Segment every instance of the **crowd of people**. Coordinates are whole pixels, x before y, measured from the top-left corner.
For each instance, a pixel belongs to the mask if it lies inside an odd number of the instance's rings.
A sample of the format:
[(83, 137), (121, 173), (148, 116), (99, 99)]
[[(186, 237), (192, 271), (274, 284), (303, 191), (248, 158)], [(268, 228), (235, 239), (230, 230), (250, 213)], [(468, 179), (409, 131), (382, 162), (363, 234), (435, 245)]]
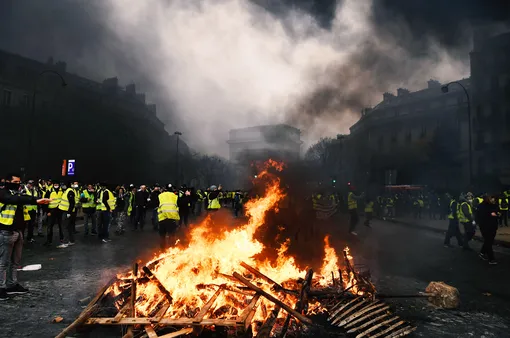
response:
[(35, 237), (45, 238), (44, 246), (49, 247), (53, 246), (55, 224), (58, 226), (58, 240), (57, 248), (62, 249), (75, 245), (76, 223), (78, 218), (84, 218), (84, 236), (96, 236), (102, 244), (110, 242), (110, 226), (114, 226), (116, 234), (121, 235), (130, 227), (134, 231), (143, 231), (149, 217), (153, 230), (159, 232), (161, 249), (168, 248), (167, 237), (174, 235), (179, 226), (188, 227), (190, 214), (198, 216), (204, 211), (213, 213), (225, 205), (232, 208), (234, 217), (238, 217), (248, 197), (247, 193), (239, 191), (224, 191), (220, 185), (201, 190), (183, 185), (178, 188), (169, 183), (163, 186), (155, 184), (150, 188), (145, 185), (135, 186), (135, 184), (110, 186), (106, 182), (81, 185), (76, 181), (64, 182), (49, 180), (29, 180), (22, 184), (20, 175), (11, 174), (0, 180), (0, 300), (7, 300), (9, 294), (19, 294), (29, 292), (17, 282), (17, 270), (20, 266), (23, 247), (25, 243), (36, 243)]
[[(497, 194), (480, 193), (477, 197), (471, 192), (459, 194), (458, 198), (449, 193), (439, 194), (432, 191), (425, 192), (421, 190), (412, 191), (387, 192), (374, 198), (366, 197), (364, 193), (356, 195), (354, 186), (349, 186), (350, 190), (347, 195), (347, 203), (343, 203), (340, 195), (332, 192), (328, 194), (319, 193), (312, 195), (314, 209), (319, 209), (320, 201), (328, 201), (335, 205), (346, 205), (350, 218), (349, 232), (353, 235), (357, 235), (355, 229), (359, 221), (358, 210), (363, 207), (365, 218), (364, 225), (370, 227), (370, 223), (373, 217), (385, 220), (391, 220), (400, 217), (410, 215), (415, 219), (423, 219), (427, 213), (429, 220), (448, 220), (448, 225), (443, 245), (448, 248), (454, 247), (450, 244), (451, 237), (455, 237), (458, 245), (468, 252), (472, 249), (469, 244), (475, 235), (477, 226), (484, 240), (483, 246), (479, 255), (481, 259), (488, 261), (492, 265), (497, 264), (492, 247), (494, 242), (498, 227), (508, 227), (508, 219), (510, 196), (510, 189)], [(464, 230), (461, 234), (461, 225)]]

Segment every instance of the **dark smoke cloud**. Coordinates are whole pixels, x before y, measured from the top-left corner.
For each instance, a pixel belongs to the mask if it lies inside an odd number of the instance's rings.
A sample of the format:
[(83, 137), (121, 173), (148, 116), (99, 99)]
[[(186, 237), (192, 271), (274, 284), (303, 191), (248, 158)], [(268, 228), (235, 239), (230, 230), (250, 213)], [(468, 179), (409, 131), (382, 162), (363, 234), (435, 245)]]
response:
[[(36, 0), (5, 0), (0, 2), (0, 48), (43, 61), (50, 56), (67, 62), (70, 70), (99, 81), (107, 77), (119, 76), (121, 83), (136, 82), (137, 88), (148, 92), (148, 97), (158, 104), (158, 111), (165, 121), (176, 121), (181, 125), (171, 127), (193, 130), (197, 122), (207, 121), (210, 125), (194, 135), (197, 149), (221, 153), (228, 129), (256, 124), (286, 121), (310, 132), (306, 135), (311, 141), (324, 133), (346, 132), (364, 106), (376, 104), (382, 92), (392, 91), (401, 86), (411, 89), (421, 88), (429, 78), (451, 80), (468, 74), (468, 54), (470, 47), (469, 23), (504, 19), (510, 14), (508, 1), (442, 0), (401, 1), (397, 0), (312, 0), (251, 0), (261, 10), (256, 10), (243, 1), (223, 0), (204, 1), (196, 8), (191, 8), (192, 1), (165, 1), (73, 0), (40, 1)], [(241, 36), (261, 47), (252, 49), (259, 55), (242, 53)], [(227, 15), (220, 20), (210, 15), (211, 11), (220, 17), (225, 13), (240, 16), (236, 20)], [(229, 64), (221, 64), (222, 52), (232, 59)], [(204, 63), (210, 63), (217, 73), (203, 67)], [(238, 90), (251, 82), (245, 93)], [(229, 78), (239, 73), (237, 82)], [(225, 80), (221, 78), (224, 72), (230, 72)], [(201, 31), (202, 25), (209, 25), (209, 29)], [(186, 29), (186, 24), (199, 26)]]

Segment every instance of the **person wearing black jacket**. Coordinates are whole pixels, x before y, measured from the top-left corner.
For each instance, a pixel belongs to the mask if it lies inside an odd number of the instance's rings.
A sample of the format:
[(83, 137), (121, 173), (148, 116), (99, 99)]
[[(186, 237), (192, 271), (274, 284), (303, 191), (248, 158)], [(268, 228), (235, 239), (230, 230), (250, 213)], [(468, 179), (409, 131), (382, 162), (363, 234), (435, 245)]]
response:
[(481, 204), (479, 204), (477, 210), (477, 222), (479, 225), (480, 231), (484, 239), (484, 242), (479, 256), (484, 260), (488, 260), (491, 265), (497, 264), (492, 247), (494, 242), (498, 227), (499, 209), (496, 198), (495, 196), (486, 196)]
[(134, 229), (135, 231), (137, 229), (139, 224), (141, 230), (143, 230), (145, 221), (146, 211), (148, 203), (148, 200), (150, 196), (149, 192), (147, 190), (145, 185), (141, 185), (139, 190), (136, 192), (135, 197), (136, 214), (135, 218)]
[(19, 194), (20, 182), (20, 175), (12, 174), (6, 177), (5, 182), (5, 188), (0, 190), (0, 289), (0, 300), (8, 300), (8, 294), (19, 294), (28, 293), (27, 289), (18, 284), (17, 277), (17, 268), (20, 266), (23, 246), (23, 235), (26, 225), (26, 217), (29, 217), (25, 205), (49, 204), (50, 200)]
[(159, 198), (158, 198), (161, 192), (160, 190), (160, 186), (157, 182), (153, 188), (153, 189), (150, 194), (149, 200), (147, 204), (147, 209), (151, 210), (151, 220), (153, 227), (154, 231), (158, 231), (158, 214)]
[(183, 223), (187, 228), (188, 224), (188, 221), (189, 215), (192, 199), (191, 194), (189, 189), (187, 189), (185, 185), (183, 185), (180, 190), (178, 194), (179, 200), (178, 198), (179, 215), (180, 219), (179, 220), (179, 225), (180, 227)]

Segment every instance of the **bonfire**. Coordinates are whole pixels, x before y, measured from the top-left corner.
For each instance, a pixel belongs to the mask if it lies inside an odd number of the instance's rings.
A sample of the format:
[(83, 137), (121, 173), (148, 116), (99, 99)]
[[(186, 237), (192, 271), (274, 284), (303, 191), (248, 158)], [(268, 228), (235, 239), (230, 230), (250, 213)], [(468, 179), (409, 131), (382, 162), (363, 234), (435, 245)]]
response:
[[(353, 257), (347, 247), (338, 255), (326, 236), (324, 240), (324, 259), (319, 271), (299, 267), (295, 260), (288, 252), (290, 241), (286, 240), (277, 250), (276, 259), (260, 258), (265, 246), (254, 237), (264, 223), (266, 212), (278, 209), (279, 202), (286, 196), (277, 173), (285, 169), (282, 163), (269, 160), (257, 176), (257, 182), (265, 184), (265, 194), (260, 198), (251, 200), (245, 205), (247, 219), (246, 223), (238, 227), (218, 233), (210, 216), (190, 230), (190, 241), (184, 246), (179, 243), (142, 265), (135, 264), (132, 270), (119, 274), (99, 293), (74, 324), (62, 333), (61, 337), (81, 325), (120, 325), (126, 329), (123, 337), (134, 337), (139, 331), (149, 337), (176, 337), (186, 335), (199, 335), (205, 330), (220, 330), (226, 336), (262, 337), (281, 336), (295, 332), (303, 332), (315, 325), (314, 316), (322, 316), (339, 325), (338, 318), (345, 315), (344, 320), (352, 316), (360, 322), (365, 317), (374, 321), (376, 317), (371, 317), (370, 306), (375, 306), (375, 288), (367, 276), (354, 269)], [(110, 316), (104, 309), (104, 302), (115, 305), (116, 314)], [(412, 331), (412, 327), (404, 325), (397, 329), (406, 329), (406, 333)]]

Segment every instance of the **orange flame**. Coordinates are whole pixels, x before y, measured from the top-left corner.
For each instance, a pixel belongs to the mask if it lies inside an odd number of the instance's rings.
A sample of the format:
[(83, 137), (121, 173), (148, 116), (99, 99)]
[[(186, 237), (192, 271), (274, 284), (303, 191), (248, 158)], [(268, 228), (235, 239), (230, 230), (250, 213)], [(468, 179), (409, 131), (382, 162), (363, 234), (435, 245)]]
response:
[[(171, 318), (194, 317), (222, 284), (234, 287), (238, 284), (229, 277), (234, 271), (245, 272), (240, 266), (240, 262), (245, 262), (280, 284), (290, 283), (296, 287), (296, 280), (305, 276), (306, 271), (298, 267), (293, 257), (289, 256), (287, 250), (290, 244), (289, 239), (280, 247), (275, 261), (261, 261), (253, 258), (264, 250), (264, 245), (254, 238), (256, 231), (263, 225), (266, 212), (276, 208), (279, 202), (286, 194), (281, 190), (279, 178), (268, 172), (269, 167), (279, 171), (283, 170), (283, 164), (269, 159), (265, 165), (265, 169), (257, 176), (265, 177), (266, 185), (265, 195), (258, 199), (249, 201), (246, 205), (247, 223), (238, 228), (220, 233), (215, 229), (211, 217), (207, 217), (202, 223), (191, 229), (190, 243), (184, 248), (174, 246), (147, 264), (152, 265), (151, 270), (164, 287), (171, 294), (172, 302), (165, 316)], [(141, 315), (148, 316), (154, 312), (165, 297), (154, 281), (139, 281), (137, 288), (136, 312)], [(209, 317), (213, 315), (217, 318), (232, 319), (246, 307), (247, 296), (241, 293), (221, 292), (209, 313)], [(320, 285), (331, 283), (330, 274), (339, 270), (339, 260), (335, 251), (329, 244), (329, 238), (325, 237), (325, 259), (319, 274), (326, 277), (315, 276), (320, 280)], [(263, 319), (263, 312), (270, 312), (274, 305), (263, 299), (255, 315), (256, 319)], [(278, 294), (276, 296), (292, 305), (297, 301), (296, 297)], [(122, 291), (117, 283), (109, 289), (112, 295), (119, 295)], [(258, 283), (263, 289), (274, 294), (271, 290), (271, 285)], [(129, 274), (119, 277), (125, 280), (132, 276)], [(343, 278), (351, 283), (351, 279)]]

